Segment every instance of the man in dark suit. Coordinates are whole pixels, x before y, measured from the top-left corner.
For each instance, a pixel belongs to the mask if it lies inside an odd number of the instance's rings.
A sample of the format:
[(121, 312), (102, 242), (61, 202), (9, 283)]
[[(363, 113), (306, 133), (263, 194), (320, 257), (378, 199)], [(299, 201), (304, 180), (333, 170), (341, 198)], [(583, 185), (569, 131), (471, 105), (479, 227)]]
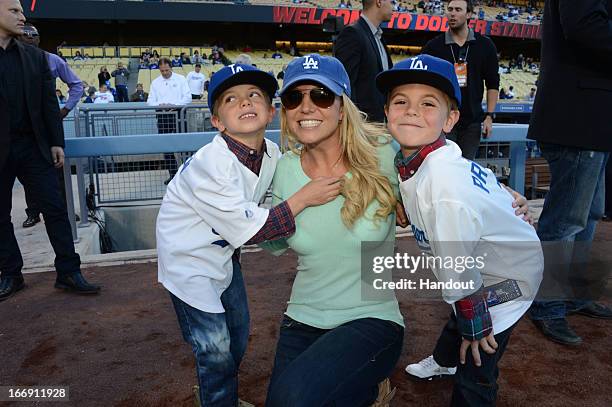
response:
[(54, 287), (81, 293), (97, 293), (100, 288), (87, 282), (80, 272), (80, 258), (75, 251), (66, 209), (61, 196), (55, 168), (62, 168), (64, 161), (64, 138), (59, 107), (55, 93), (55, 84), (44, 51), (17, 41), (16, 37), (22, 35), (25, 20), (19, 0), (0, 0), (0, 100), (0, 119), (0, 145), (3, 151), (0, 156), (0, 301), (4, 300), (25, 287), (22, 272), (23, 260), (14, 233), (11, 221), (12, 189), (17, 175), (23, 180), (25, 188), (39, 205), (44, 217), (47, 233), (56, 254), (55, 265), (58, 274)]
[(377, 74), (392, 67), (392, 62), (385, 44), (382, 38), (382, 30), (379, 24), (390, 20), (394, 9), (390, 0), (363, 0), (363, 11), (358, 21), (352, 25), (345, 27), (339, 35), (334, 46), (334, 56), (342, 62), (349, 76), (351, 83), (351, 98), (360, 110), (366, 113), (369, 121), (384, 122), (384, 111), (385, 98), (377, 89), (375, 79)]
[[(539, 221), (538, 234), (542, 242), (564, 242), (563, 250), (553, 247), (552, 253), (546, 253), (545, 283), (551, 276), (559, 278), (562, 268), (547, 261), (567, 254), (571, 261), (568, 280), (579, 279), (588, 286), (590, 269), (587, 257), (597, 223), (604, 213), (604, 184), (606, 163), (612, 147), (612, 121), (610, 117), (612, 102), (612, 78), (610, 74), (612, 63), (612, 0), (547, 0), (545, 7), (542, 28), (541, 68), (538, 91), (535, 99), (528, 137), (537, 141), (550, 166), (551, 183)], [(567, 325), (566, 314), (574, 312), (596, 318), (611, 319), (612, 313), (610, 309), (594, 302), (583, 294), (579, 299), (575, 297), (570, 301), (535, 301), (529, 314), (536, 325), (551, 340), (570, 345), (580, 344), (583, 340)], [(566, 288), (577, 288), (575, 284)]]

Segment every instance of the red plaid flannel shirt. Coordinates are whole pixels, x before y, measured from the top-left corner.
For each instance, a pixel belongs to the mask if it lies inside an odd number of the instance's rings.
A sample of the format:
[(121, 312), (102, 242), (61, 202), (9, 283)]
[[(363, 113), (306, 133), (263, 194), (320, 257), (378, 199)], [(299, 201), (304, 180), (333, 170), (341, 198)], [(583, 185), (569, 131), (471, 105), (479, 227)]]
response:
[[(295, 220), (286, 200), (271, 209), (268, 217), (265, 223), (259, 231), (250, 239), (245, 244), (255, 244), (270, 240), (274, 240), (290, 236), (295, 232)], [(239, 161), (255, 174), (259, 175), (264, 154), (268, 154), (265, 141), (264, 140), (262, 151), (258, 152), (222, 133), (222, 136), (226, 142), (231, 152), (235, 154)]]

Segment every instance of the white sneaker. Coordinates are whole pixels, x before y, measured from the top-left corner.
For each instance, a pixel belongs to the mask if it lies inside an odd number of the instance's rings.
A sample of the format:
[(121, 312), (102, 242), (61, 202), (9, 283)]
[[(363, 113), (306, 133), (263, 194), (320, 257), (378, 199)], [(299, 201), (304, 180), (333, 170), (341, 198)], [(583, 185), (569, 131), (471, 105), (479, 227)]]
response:
[(411, 364), (406, 367), (406, 372), (411, 375), (415, 377), (420, 379), (431, 380), (437, 377), (441, 377), (445, 375), (455, 375), (457, 368), (455, 367), (450, 368), (442, 367), (437, 364), (432, 355), (426, 358), (415, 364)]

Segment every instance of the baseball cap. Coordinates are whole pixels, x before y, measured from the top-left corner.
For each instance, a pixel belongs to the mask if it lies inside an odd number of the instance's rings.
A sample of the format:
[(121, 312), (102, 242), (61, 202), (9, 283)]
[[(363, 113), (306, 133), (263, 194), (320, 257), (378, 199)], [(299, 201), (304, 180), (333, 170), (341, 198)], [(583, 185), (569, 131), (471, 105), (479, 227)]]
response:
[(461, 92), (455, 70), (453, 65), (447, 61), (427, 54), (422, 54), (415, 57), (406, 59), (396, 64), (392, 68), (377, 75), (376, 80), (377, 87), (381, 93), (386, 94), (399, 85), (414, 83), (428, 85), (438, 89), (457, 101), (458, 105), (461, 106)]
[(344, 93), (350, 97), (351, 91), (349, 77), (344, 67), (340, 61), (333, 57), (324, 56), (314, 53), (295, 59), (289, 63), (285, 72), (283, 83), (283, 87), (280, 92), (281, 95), (288, 89), (298, 82), (305, 81), (314, 81), (326, 87), (339, 97)]
[(267, 93), (272, 101), (278, 88), (278, 82), (273, 76), (250, 65), (237, 64), (233, 64), (224, 67), (212, 75), (209, 83), (208, 92), (208, 107), (212, 110), (216, 98), (229, 88), (237, 85), (250, 84), (257, 86)]

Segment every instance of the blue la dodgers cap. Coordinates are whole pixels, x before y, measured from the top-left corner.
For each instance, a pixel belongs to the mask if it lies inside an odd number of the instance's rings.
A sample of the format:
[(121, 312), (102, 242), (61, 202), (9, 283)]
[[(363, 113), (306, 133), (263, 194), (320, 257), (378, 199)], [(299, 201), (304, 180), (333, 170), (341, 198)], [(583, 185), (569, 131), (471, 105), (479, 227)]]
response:
[(216, 98), (229, 88), (237, 85), (250, 84), (257, 86), (267, 93), (272, 101), (278, 88), (278, 82), (273, 76), (251, 65), (239, 64), (233, 64), (224, 67), (212, 75), (209, 83), (208, 92), (208, 105), (212, 112)]
[(313, 81), (326, 87), (339, 97), (344, 93), (350, 97), (351, 93), (350, 81), (347, 73), (341, 62), (335, 58), (314, 53), (293, 60), (288, 65), (284, 77), (283, 86), (280, 92), (281, 95), (288, 89), (298, 82), (307, 81)]
[(454, 67), (450, 62), (427, 54), (422, 54), (415, 57), (406, 59), (396, 64), (389, 70), (379, 73), (376, 78), (376, 83), (379, 90), (382, 94), (387, 94), (394, 88), (400, 85), (414, 83), (423, 84), (431, 86), (438, 89), (457, 101), (458, 105), (461, 106), (461, 92)]

